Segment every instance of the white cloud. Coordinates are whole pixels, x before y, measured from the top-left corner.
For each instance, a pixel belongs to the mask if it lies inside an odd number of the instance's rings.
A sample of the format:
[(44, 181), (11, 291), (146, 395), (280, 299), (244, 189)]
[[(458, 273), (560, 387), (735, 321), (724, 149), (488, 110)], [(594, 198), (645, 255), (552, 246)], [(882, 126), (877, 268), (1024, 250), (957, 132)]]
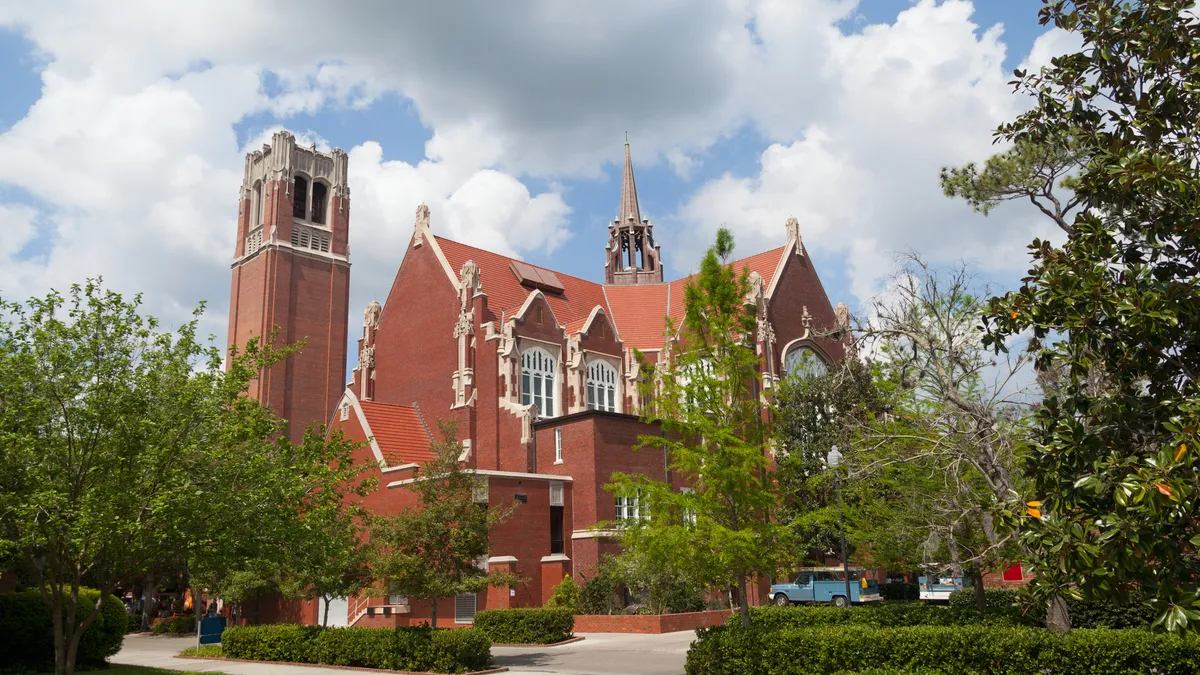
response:
[[(16, 261), (14, 243), (0, 249), (0, 291), (33, 294), (100, 272), (126, 290), (153, 289), (157, 310), (182, 313), (201, 298), (214, 299), (207, 329), (222, 336), (234, 215), (245, 150), (258, 147), (273, 126), (239, 147), (232, 125), (257, 113), (286, 117), (337, 108), (362, 109), (386, 94), (402, 94), (432, 132), (422, 162), (389, 161), (377, 141), (351, 148), (353, 306), (384, 293), (410, 233), (415, 203), (428, 202), (437, 231), (515, 255), (562, 245), (570, 210), (558, 187), (533, 195), (518, 176), (593, 176), (621, 154), (619, 133), (628, 129), (639, 160), (667, 162), (684, 180), (693, 175), (711, 144), (749, 126), (768, 140), (757, 176), (723, 176), (697, 188), (672, 217), (656, 219), (671, 265), (686, 269), (719, 223), (735, 226), (743, 252), (779, 244), (788, 215), (799, 217), (807, 246), (847, 255), (855, 295), (869, 296), (892, 251), (912, 246), (933, 258), (970, 256), (993, 268), (1010, 268), (1024, 261), (1024, 245), (1044, 224), (1019, 209), (999, 209), (988, 222), (941, 196), (936, 179), (939, 166), (981, 159), (993, 151), (989, 129), (1015, 112), (1000, 29), (973, 26), (970, 2), (921, 0), (890, 24), (863, 26), (851, 0), (634, 0), (568, 5), (550, 0), (476, 4), (466, 13), (455, 3), (398, 4), (379, 1), (337, 9), (317, 0), (269, 0), (253, 7), (231, 0), (203, 3), (128, 2), (108, 5), (79, 2), (0, 4), (0, 23), (21, 29), (46, 57), (41, 99), (19, 123), (0, 136), (0, 181), (19, 185), (49, 207), (39, 218), (51, 247), (42, 259)], [(1027, 61), (1041, 64), (1071, 43), (1053, 31), (1037, 41)], [(319, 129), (303, 130), (302, 142), (328, 146)]]

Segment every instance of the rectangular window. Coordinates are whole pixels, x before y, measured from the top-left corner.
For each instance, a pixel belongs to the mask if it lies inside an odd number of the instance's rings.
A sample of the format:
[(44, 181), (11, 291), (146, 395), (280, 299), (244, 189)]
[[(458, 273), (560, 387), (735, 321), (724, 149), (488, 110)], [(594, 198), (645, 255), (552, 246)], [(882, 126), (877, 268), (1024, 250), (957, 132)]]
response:
[(615, 519), (618, 521), (631, 521), (648, 520), (650, 516), (648, 506), (640, 504), (639, 494), (632, 496), (615, 496)]
[(560, 464), (563, 460), (562, 435), (562, 428), (554, 428), (555, 444), (555, 462)]
[(596, 387), (594, 383), (590, 382), (587, 385), (587, 408), (590, 410), (595, 410), (597, 406), (596, 397)]
[(464, 624), (472, 624), (476, 611), (477, 598), (475, 593), (466, 593), (455, 596), (455, 623)]
[(530, 405), (532, 402), (532, 388), (530, 375), (527, 373), (523, 373), (521, 381), (521, 397), (523, 405)]
[(389, 605), (408, 605), (408, 599), (406, 596), (395, 594), (389, 594)]
[(550, 554), (560, 554), (565, 553), (564, 540), (564, 532), (563, 521), (564, 507), (560, 506), (552, 506), (550, 509)]
[[(684, 523), (691, 526), (695, 526), (697, 523), (697, 516), (695, 511), (690, 508), (685, 508), (683, 515)], [(690, 494), (694, 492), (692, 488), (681, 488), (681, 493), (686, 494)]]

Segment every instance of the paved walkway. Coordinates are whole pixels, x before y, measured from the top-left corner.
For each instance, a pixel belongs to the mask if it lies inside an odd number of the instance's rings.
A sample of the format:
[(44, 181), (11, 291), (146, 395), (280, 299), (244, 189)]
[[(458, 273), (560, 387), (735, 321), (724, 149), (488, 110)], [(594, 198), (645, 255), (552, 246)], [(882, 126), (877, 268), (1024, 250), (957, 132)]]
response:
[[(581, 634), (585, 639), (579, 642), (557, 647), (493, 647), (495, 665), (508, 667), (512, 675), (553, 674), (570, 675), (678, 675), (682, 673), (686, 652), (694, 636), (692, 631), (657, 635)], [(195, 644), (195, 637), (130, 635), (126, 637), (122, 650), (109, 660), (114, 663), (147, 666), (177, 670), (227, 673), (231, 675), (332, 675), (340, 673), (363, 675), (363, 671), (287, 665), (248, 663), (180, 658), (175, 657), (182, 649)]]

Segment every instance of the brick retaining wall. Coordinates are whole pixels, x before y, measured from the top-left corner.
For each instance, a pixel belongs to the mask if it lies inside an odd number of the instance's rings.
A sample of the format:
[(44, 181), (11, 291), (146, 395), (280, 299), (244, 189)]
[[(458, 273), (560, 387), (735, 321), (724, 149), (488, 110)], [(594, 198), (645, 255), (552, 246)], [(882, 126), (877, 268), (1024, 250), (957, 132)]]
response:
[(578, 633), (632, 633), (657, 634), (692, 630), (702, 627), (708, 627), (721, 624), (731, 615), (731, 610), (708, 610), (710, 611), (659, 615), (579, 615), (575, 617), (574, 631)]

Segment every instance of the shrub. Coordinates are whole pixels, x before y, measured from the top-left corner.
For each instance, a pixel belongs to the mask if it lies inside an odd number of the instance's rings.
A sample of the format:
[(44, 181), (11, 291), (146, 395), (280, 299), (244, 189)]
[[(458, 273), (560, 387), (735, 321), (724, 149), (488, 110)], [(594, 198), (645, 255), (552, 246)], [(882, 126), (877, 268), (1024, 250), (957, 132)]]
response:
[(347, 628), (324, 628), (316, 626), (278, 625), (227, 627), (222, 636), (223, 655), (230, 658), (414, 671), (455, 673), (489, 668), (491, 661), (491, 642), (481, 629), (473, 628), (435, 630), (428, 627), (380, 628), (351, 627)]
[(552, 607), (566, 609), (574, 613), (578, 613), (577, 609), (579, 602), (580, 589), (573, 579), (571, 575), (566, 575), (560, 583), (554, 587), (551, 597), (547, 600), (547, 607)]
[(196, 632), (195, 616), (191, 615), (182, 615), (166, 618), (159, 618), (154, 620), (151, 625), (151, 632), (161, 634), (183, 634)]
[[(0, 593), (0, 653), (4, 658), (0, 660), (0, 671), (53, 670), (54, 656), (53, 630), (51, 612), (37, 590), (14, 593)], [(99, 665), (119, 651), (124, 639), (127, 621), (123, 603), (113, 595), (105, 598), (99, 614), (81, 637), (76, 659), (77, 665)], [(76, 621), (84, 620), (90, 612), (98, 596), (98, 591), (91, 589), (80, 589)]]
[(1041, 629), (1024, 627), (970, 626), (922, 626), (891, 628), (845, 625), (771, 631), (724, 626), (697, 630), (698, 637), (687, 654), (687, 675), (745, 674), (768, 673), (775, 675), (830, 675), (842, 672), (857, 672), (872, 668), (884, 672), (941, 672), (968, 675), (999, 673), (1006, 675), (1123, 675), (1152, 672), (1161, 675), (1182, 675), (1200, 672), (1200, 637), (1159, 634), (1138, 630), (1084, 629), (1060, 635)]
[(564, 641), (571, 637), (574, 624), (574, 616), (569, 610), (557, 608), (520, 608), (518, 609), (487, 610), (477, 613), (474, 619), (474, 626), (483, 632), (493, 643), (522, 644), (549, 644)]
[[(1073, 628), (1138, 628), (1150, 626), (1155, 619), (1155, 611), (1145, 603), (1141, 593), (1133, 592), (1126, 603), (1106, 600), (1067, 600)], [(994, 616), (1002, 615), (1032, 626), (1045, 625), (1045, 607), (1039, 604), (1028, 604), (1021, 592), (1015, 589), (993, 589), (985, 589), (987, 614)], [(950, 604), (952, 608), (975, 608), (974, 589), (963, 589), (950, 594)]]
[(914, 601), (919, 600), (919, 584), (914, 582), (892, 581), (888, 581), (879, 586), (880, 594), (886, 601)]
[(594, 576), (585, 580), (580, 592), (577, 608), (579, 614), (609, 614), (620, 613), (625, 606), (624, 590), (625, 586), (620, 573), (619, 564), (614, 556), (607, 554), (601, 557)]
[[(927, 625), (940, 626), (957, 626), (982, 624), (1016, 625), (1008, 615), (988, 616), (978, 612), (922, 603), (884, 603), (856, 606), (846, 609), (823, 605), (784, 607), (767, 606), (750, 608), (751, 627), (769, 630), (848, 624), (878, 627), (894, 627)], [(740, 619), (735, 615), (728, 620), (729, 624), (740, 624)]]

